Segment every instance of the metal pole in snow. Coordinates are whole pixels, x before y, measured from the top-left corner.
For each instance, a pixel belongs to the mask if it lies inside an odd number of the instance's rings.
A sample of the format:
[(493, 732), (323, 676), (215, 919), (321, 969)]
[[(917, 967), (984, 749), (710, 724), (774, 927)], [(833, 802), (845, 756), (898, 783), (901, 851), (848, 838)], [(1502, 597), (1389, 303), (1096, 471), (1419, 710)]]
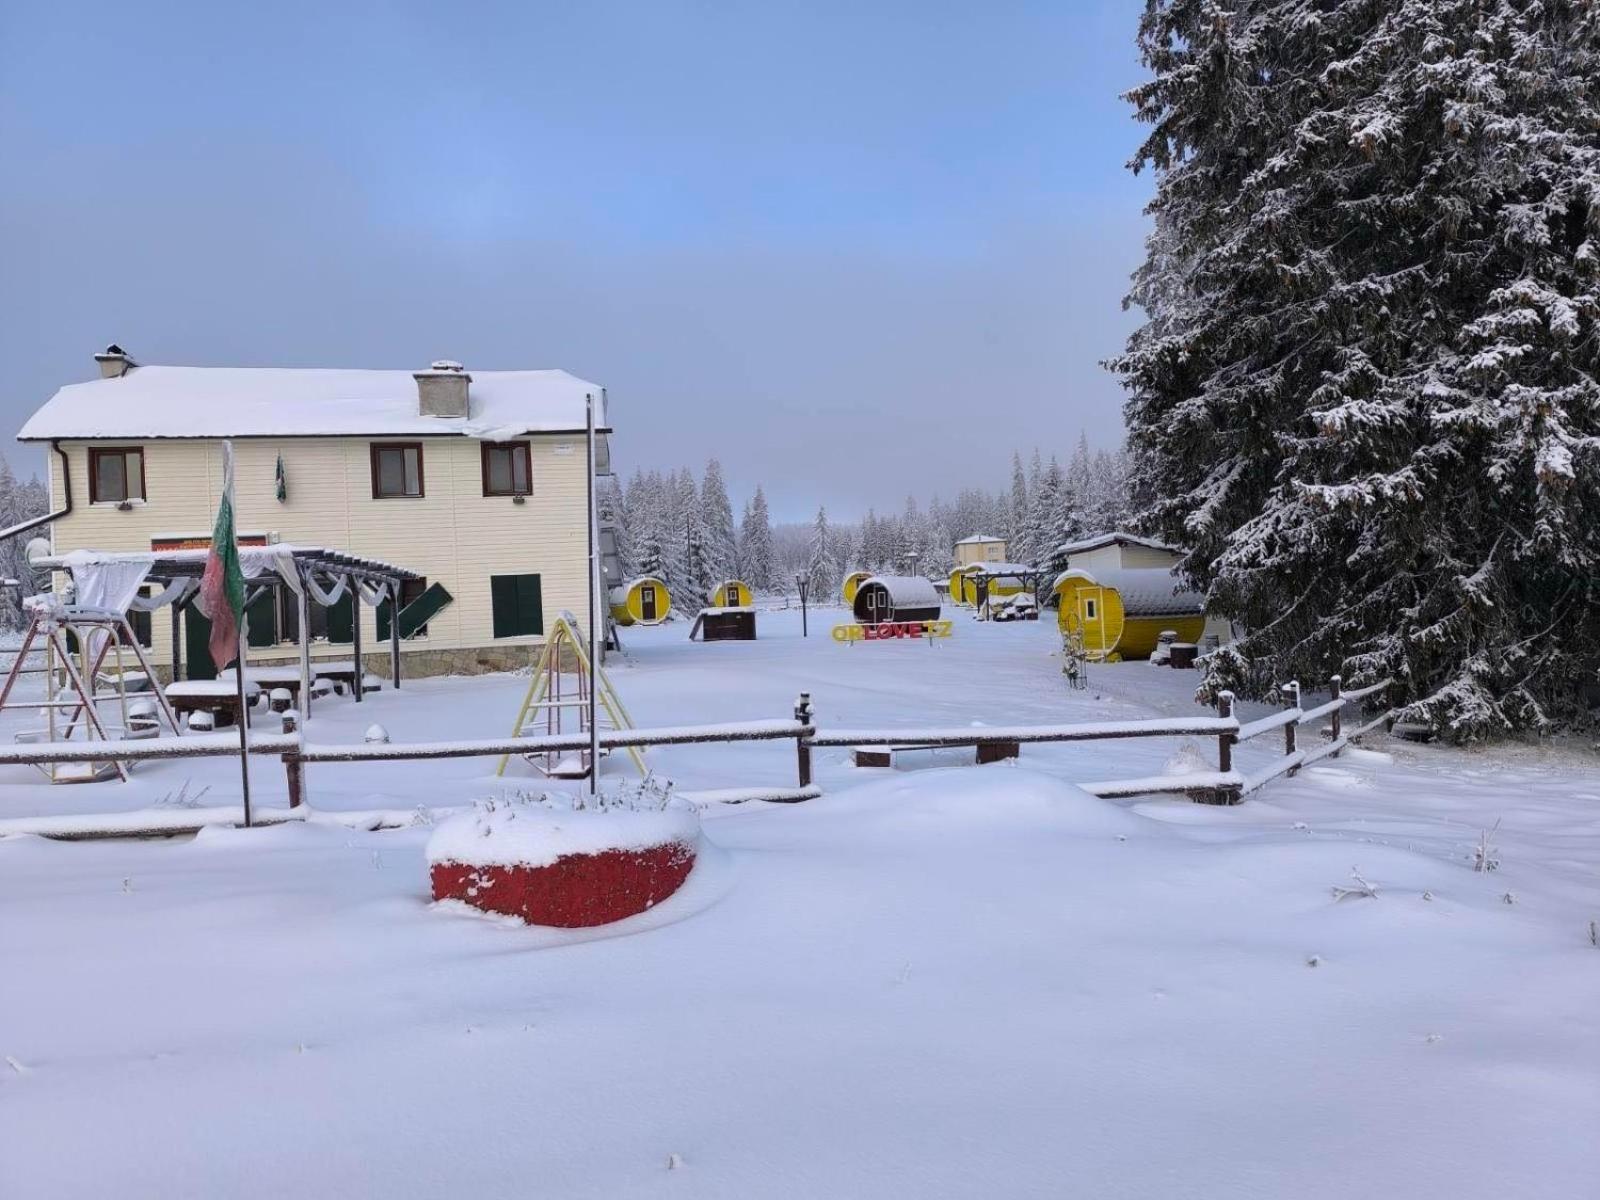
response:
[(596, 795), (598, 790), (599, 749), (597, 718), (597, 692), (600, 668), (597, 653), (597, 632), (600, 619), (599, 604), (599, 574), (596, 481), (596, 435), (593, 395), (586, 394), (587, 497), (589, 570), (588, 652), (590, 673), (588, 701), (588, 717), (590, 768), (588, 776), (590, 795)]
[(237, 723), (239, 736), (244, 826), (252, 827), (252, 807), (248, 763), (248, 743), (245, 682), (248, 627), (248, 611), (241, 611), (238, 623), (238, 651), (235, 668), (237, 707)]

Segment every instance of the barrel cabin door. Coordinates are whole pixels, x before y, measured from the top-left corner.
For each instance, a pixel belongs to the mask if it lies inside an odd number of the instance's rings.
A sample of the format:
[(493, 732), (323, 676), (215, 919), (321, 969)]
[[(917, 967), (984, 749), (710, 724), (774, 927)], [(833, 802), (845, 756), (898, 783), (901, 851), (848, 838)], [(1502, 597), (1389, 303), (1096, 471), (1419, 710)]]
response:
[(893, 602), (886, 588), (879, 586), (868, 590), (866, 602), (869, 623), (875, 624), (891, 621), (893, 617)]
[(651, 584), (640, 585), (640, 611), (641, 621), (650, 622), (657, 620), (657, 594), (655, 586)]

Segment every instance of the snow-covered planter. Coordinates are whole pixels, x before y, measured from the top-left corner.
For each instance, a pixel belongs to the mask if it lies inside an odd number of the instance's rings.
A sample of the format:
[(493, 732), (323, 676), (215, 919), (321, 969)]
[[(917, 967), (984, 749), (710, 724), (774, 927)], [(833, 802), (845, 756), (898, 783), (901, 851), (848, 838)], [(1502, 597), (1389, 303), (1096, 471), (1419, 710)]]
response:
[(457, 900), (487, 912), (515, 916), (532, 925), (583, 927), (610, 923), (647, 910), (677, 891), (692, 870), (701, 837), (698, 810), (648, 782), (643, 785), (594, 798), (560, 793), (516, 796), (479, 802), (473, 809), (439, 825), (426, 847), (434, 900)]

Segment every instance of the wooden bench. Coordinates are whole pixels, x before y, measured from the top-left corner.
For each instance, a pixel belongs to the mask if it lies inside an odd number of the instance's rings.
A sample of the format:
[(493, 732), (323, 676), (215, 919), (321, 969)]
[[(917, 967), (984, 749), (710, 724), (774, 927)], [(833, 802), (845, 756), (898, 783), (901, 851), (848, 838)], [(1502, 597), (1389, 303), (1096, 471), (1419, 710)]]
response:
[[(888, 768), (893, 766), (893, 755), (903, 751), (926, 750), (950, 748), (949, 744), (937, 745), (907, 743), (888, 745), (864, 745), (852, 747), (853, 766), (875, 768)], [(1013, 740), (974, 740), (974, 742), (960, 744), (976, 746), (976, 761), (979, 765), (1020, 757), (1020, 742)]]

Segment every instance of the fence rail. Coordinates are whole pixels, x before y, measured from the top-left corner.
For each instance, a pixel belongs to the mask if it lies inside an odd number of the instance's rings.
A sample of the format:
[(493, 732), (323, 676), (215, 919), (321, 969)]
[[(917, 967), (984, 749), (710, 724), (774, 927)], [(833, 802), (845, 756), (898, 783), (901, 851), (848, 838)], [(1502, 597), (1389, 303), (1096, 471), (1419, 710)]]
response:
[[(1242, 725), (1234, 714), (1234, 695), (1225, 691), (1218, 697), (1217, 716), (1048, 725), (819, 730), (808, 693), (802, 693), (790, 719), (603, 731), (597, 736), (601, 749), (772, 741), (794, 742), (799, 786), (717, 789), (693, 794), (700, 802), (805, 801), (821, 795), (812, 778), (812, 750), (833, 747), (953, 746), (1010, 747), (1013, 755), (1021, 744), (1159, 737), (1216, 737), (1217, 771), (1173, 776), (1153, 776), (1086, 783), (1084, 789), (1103, 797), (1180, 793), (1205, 802), (1231, 804), (1277, 778), (1343, 751), (1352, 741), (1392, 721), (1388, 712), (1346, 734), (1342, 728), (1344, 708), (1383, 692), (1390, 680), (1346, 692), (1334, 675), (1328, 701), (1305, 710), (1297, 681), (1283, 686), (1284, 710)], [(306, 765), (480, 757), (588, 749), (587, 734), (500, 738), (422, 743), (342, 745), (309, 743), (289, 724), (283, 734), (249, 733), (247, 753), (279, 757), (286, 771), (290, 807), (299, 807), (306, 799)], [(0, 765), (152, 760), (232, 756), (241, 750), (236, 732), (173, 737), (0, 747)], [(1234, 769), (1234, 747), (1282, 728), (1285, 754), (1269, 766), (1247, 776)], [(1299, 729), (1326, 720), (1325, 743), (1310, 749), (1299, 746)]]

